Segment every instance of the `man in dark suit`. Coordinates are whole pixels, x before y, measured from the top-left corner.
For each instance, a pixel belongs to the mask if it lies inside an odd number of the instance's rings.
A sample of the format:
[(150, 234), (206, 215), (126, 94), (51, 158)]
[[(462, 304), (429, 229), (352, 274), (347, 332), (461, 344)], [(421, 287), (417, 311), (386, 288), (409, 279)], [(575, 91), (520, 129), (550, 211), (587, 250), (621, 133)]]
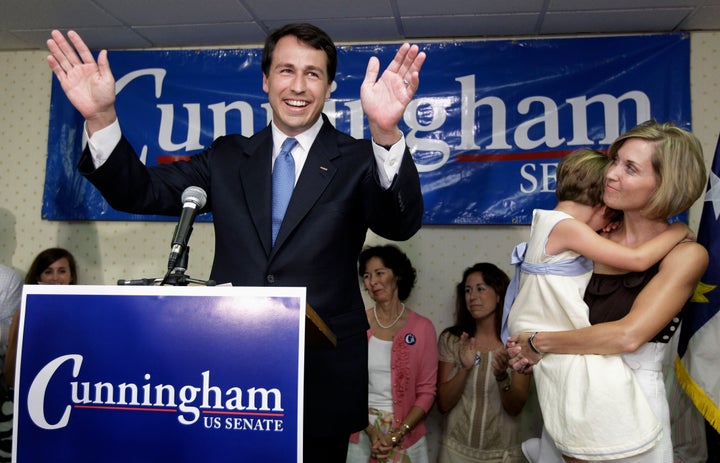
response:
[[(421, 227), (423, 204), (417, 171), (397, 124), (416, 91), (425, 54), (405, 43), (378, 80), (379, 61), (371, 57), (361, 89), (361, 102), (370, 125), (372, 140), (357, 140), (336, 130), (321, 112), (336, 72), (337, 55), (334, 43), (323, 31), (309, 24), (290, 24), (269, 34), (263, 52), (263, 87), (273, 111), (272, 124), (249, 138), (238, 135), (219, 137), (209, 148), (185, 161), (146, 168), (121, 133), (114, 108), (115, 91), (106, 51), (99, 52), (97, 63), (77, 33), (67, 33), (72, 45), (56, 30), (48, 42), (49, 64), (71, 102), (85, 118), (89, 142), (78, 168), (102, 193), (114, 209), (136, 213), (179, 215), (183, 190), (190, 185), (203, 188), (209, 195), (204, 210), (213, 211), (216, 242), (211, 278), (220, 283), (256, 286), (307, 286), (307, 300), (338, 337), (337, 347), (307, 347), (305, 360), (304, 455), (307, 461), (344, 461), (349, 434), (367, 426), (367, 322), (356, 274), (357, 258), (369, 229), (390, 240), (406, 240)], [(289, 136), (298, 140), (291, 152), (295, 168), (295, 184), (287, 211), (274, 238), (272, 174), (281, 145)]]

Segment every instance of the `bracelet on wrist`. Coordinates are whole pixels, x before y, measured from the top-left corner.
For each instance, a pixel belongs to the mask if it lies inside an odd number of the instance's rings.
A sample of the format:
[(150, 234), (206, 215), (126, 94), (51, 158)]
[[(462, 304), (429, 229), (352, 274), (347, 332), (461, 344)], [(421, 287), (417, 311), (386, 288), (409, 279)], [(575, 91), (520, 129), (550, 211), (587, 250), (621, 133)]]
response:
[(390, 439), (392, 446), (395, 447), (401, 443), (404, 437), (404, 433), (399, 429), (393, 429), (389, 434), (393, 434)]
[(528, 344), (533, 352), (539, 355), (544, 355), (544, 353), (540, 352), (536, 347), (533, 342), (534, 339), (538, 332), (534, 332), (528, 339)]
[(502, 374), (495, 376), (496, 381), (499, 382), (505, 381), (509, 376), (508, 372), (506, 371), (505, 370)]
[(500, 389), (505, 392), (507, 392), (511, 389), (512, 383), (512, 376), (508, 374), (506, 374), (504, 379), (497, 381), (499, 382), (503, 382), (505, 383), (499, 385)]

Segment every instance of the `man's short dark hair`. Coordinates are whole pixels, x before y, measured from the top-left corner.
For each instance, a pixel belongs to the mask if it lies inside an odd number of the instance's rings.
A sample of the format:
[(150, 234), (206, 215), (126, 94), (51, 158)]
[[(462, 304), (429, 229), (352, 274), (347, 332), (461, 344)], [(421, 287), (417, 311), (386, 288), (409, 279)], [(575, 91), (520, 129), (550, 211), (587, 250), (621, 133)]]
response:
[(333, 82), (336, 73), (337, 65), (337, 51), (334, 43), (327, 33), (321, 29), (309, 23), (291, 23), (273, 31), (267, 36), (263, 51), (261, 64), (263, 73), (267, 76), (269, 75), (274, 50), (276, 45), (281, 38), (290, 35), (295, 37), (302, 42), (314, 48), (325, 52), (327, 60), (327, 75), (329, 84)]

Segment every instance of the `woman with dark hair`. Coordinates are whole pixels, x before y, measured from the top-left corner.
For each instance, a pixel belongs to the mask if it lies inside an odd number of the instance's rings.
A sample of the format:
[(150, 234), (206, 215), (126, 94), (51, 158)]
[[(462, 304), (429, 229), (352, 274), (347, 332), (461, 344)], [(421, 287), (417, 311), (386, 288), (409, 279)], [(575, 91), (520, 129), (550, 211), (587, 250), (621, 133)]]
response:
[[(61, 248), (49, 248), (39, 253), (34, 259), (24, 280), (25, 284), (39, 284), (72, 285), (77, 284), (77, 273), (75, 259), (69, 251)], [(20, 312), (18, 309), (13, 316), (10, 328), (6, 358), (3, 367), (3, 385), (11, 390), (14, 386), (15, 380), (15, 372)], [(0, 449), (12, 448), (11, 433), (0, 436)], [(7, 399), (12, 401), (12, 395)]]
[(30, 267), (25, 279), (25, 284), (51, 284), (72, 285), (77, 284), (77, 273), (75, 260), (72, 254), (68, 251), (62, 248), (49, 248), (39, 253), (35, 258)]
[[(70, 252), (62, 248), (49, 248), (40, 252), (33, 261), (24, 280), (24, 284), (44, 284), (73, 285), (77, 284), (77, 274), (75, 258)], [(14, 384), (15, 362), (17, 343), (19, 314), (17, 310), (11, 322), (6, 360), (3, 369), (3, 373), (6, 382), (11, 388)]]
[(389, 461), (421, 463), (429, 461), (424, 419), (432, 406), (436, 395), (437, 357), (436, 333), (431, 321), (413, 311), (402, 302), (408, 298), (416, 280), (416, 272), (407, 256), (393, 244), (366, 248), (360, 254), (358, 271), (375, 306), (365, 310), (370, 328), (367, 332), (369, 351), (368, 360), (369, 382), (368, 388), (369, 424), (364, 431), (352, 435), (348, 451), (347, 462)]
[(520, 413), (527, 399), (531, 377), (513, 372), (508, 363), (508, 358), (500, 337), (504, 298), (510, 279), (504, 272), (491, 263), (477, 263), (464, 271), (462, 280), (457, 286), (455, 324), (442, 332), (438, 344), (439, 357), (438, 376), (438, 406), (441, 412), (446, 413), (440, 445), (439, 463), (475, 462), (518, 463), (525, 462), (521, 449)]
[[(41, 252), (35, 257), (25, 278), (25, 284), (48, 284), (71, 285), (77, 284), (77, 273), (75, 259), (69, 251), (61, 248), (49, 248)], [(19, 309), (13, 317), (10, 329), (6, 359), (3, 369), (3, 375), (8, 386), (12, 387), (14, 383), (15, 369), (15, 358), (17, 347), (17, 340), (19, 324)]]

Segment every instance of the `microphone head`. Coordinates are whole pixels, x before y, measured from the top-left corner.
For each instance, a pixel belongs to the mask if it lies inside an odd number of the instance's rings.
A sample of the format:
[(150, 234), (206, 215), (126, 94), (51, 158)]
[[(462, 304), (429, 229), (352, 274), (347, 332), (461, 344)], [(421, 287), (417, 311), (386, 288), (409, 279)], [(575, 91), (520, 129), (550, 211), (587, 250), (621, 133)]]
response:
[(190, 186), (183, 191), (181, 199), (183, 204), (190, 202), (194, 203), (197, 207), (197, 209), (201, 209), (206, 204), (207, 196), (205, 190), (199, 187), (195, 186)]

